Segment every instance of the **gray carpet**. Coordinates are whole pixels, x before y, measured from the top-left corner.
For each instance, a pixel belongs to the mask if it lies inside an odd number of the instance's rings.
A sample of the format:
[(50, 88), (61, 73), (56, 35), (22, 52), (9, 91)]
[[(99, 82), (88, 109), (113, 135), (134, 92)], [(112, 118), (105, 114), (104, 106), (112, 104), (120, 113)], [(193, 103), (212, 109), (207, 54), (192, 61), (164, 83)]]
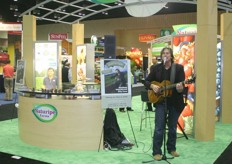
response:
[(15, 104), (3, 104), (5, 105), (1, 105), (0, 108), (0, 121), (2, 121), (16, 118), (18, 117), (17, 114), (18, 116), (17, 107), (16, 109)]
[(27, 158), (18, 156), (11, 154), (0, 152), (0, 158), (1, 164), (48, 164), (50, 163), (40, 161)]
[(214, 163), (215, 164), (231, 164), (232, 162), (232, 141), (228, 146), (217, 159)]

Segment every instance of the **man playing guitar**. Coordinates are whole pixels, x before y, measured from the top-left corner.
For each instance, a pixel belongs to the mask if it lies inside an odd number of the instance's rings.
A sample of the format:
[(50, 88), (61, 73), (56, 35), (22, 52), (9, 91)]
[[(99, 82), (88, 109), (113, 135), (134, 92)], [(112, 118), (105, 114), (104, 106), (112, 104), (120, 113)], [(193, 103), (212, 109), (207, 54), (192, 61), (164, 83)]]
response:
[[(144, 86), (149, 89), (156, 95), (161, 93), (161, 89), (165, 94), (167, 102), (166, 105), (164, 99), (159, 100), (155, 104), (155, 127), (153, 141), (153, 156), (155, 160), (162, 160), (162, 151), (161, 149), (163, 142), (164, 133), (166, 129), (166, 121), (167, 121), (168, 131), (167, 149), (168, 153), (175, 157), (179, 157), (179, 155), (176, 151), (176, 134), (177, 122), (180, 115), (183, 109), (184, 109), (183, 90), (184, 89), (183, 82), (185, 78), (184, 70), (182, 65), (178, 64), (174, 64), (174, 59), (173, 52), (171, 48), (166, 47), (161, 50), (161, 54), (162, 63), (155, 65), (153, 70), (149, 74), (145, 80)], [(171, 70), (173, 69), (172, 65), (175, 65), (174, 74), (174, 83), (176, 83), (172, 89), (168, 89), (172, 91), (172, 93), (166, 95), (166, 81), (171, 81)], [(163, 81), (165, 86), (161, 86), (157, 83), (162, 83)], [(167, 120), (165, 119), (167, 115)], [(164, 110), (167, 109), (167, 111)]]

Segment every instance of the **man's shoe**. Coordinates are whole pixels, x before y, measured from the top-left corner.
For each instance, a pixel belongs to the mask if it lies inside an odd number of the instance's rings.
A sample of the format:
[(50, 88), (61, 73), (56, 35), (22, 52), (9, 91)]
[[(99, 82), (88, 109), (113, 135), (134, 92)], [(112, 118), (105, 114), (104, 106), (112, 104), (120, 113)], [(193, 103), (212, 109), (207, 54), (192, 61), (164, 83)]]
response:
[(131, 108), (127, 108), (127, 111), (135, 111)]
[(180, 156), (176, 151), (173, 151), (169, 153), (174, 157), (179, 157)]
[(120, 113), (121, 112), (125, 112), (124, 108), (119, 108)]
[(154, 160), (160, 161), (162, 158), (163, 157), (159, 154), (155, 154), (157, 155), (154, 155)]

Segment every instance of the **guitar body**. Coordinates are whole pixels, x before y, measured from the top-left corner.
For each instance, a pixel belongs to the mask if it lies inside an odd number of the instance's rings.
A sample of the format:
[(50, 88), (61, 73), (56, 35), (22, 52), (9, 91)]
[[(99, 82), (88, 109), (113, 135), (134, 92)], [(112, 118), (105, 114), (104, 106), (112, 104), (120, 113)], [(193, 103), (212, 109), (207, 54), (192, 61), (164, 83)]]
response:
[[(160, 89), (158, 93), (156, 93), (152, 90), (148, 90), (148, 98), (151, 103), (156, 103), (160, 102), (166, 97), (168, 97), (172, 95), (172, 88), (175, 88), (177, 83), (173, 84), (171, 84), (171, 82), (167, 80), (165, 80), (160, 83), (155, 81), (151, 82), (151, 84), (154, 84), (160, 87)], [(182, 85), (187, 84), (189, 84), (195, 82), (196, 76), (194, 76), (196, 75), (192, 76), (192, 78), (185, 81), (180, 82), (178, 83), (182, 83)]]
[(168, 86), (172, 83), (171, 82), (167, 80), (162, 81), (161, 83), (154, 81), (150, 83), (153, 84), (160, 86), (158, 87), (160, 87), (160, 91), (157, 93), (156, 93), (152, 90), (148, 90), (148, 98), (151, 103), (156, 103), (161, 102), (164, 98), (172, 95), (172, 89), (166, 88), (166, 92), (165, 89), (165, 85), (166, 87)]

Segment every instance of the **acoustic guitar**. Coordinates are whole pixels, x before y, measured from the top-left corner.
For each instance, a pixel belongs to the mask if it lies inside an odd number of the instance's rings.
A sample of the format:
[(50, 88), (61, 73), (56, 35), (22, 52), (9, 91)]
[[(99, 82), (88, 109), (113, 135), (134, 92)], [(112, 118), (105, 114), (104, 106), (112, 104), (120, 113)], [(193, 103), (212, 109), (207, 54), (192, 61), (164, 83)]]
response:
[[(165, 80), (160, 83), (155, 81), (151, 82), (151, 84), (154, 84), (159, 86), (160, 88), (158, 92), (159, 93), (156, 93), (152, 90), (148, 90), (148, 98), (151, 103), (156, 103), (160, 102), (166, 97), (170, 97), (172, 94), (172, 88), (175, 88), (177, 83), (171, 84), (171, 82), (167, 80)], [(189, 79), (178, 83), (182, 83), (182, 85), (187, 84), (193, 83), (195, 81), (195, 77), (191, 79)]]

